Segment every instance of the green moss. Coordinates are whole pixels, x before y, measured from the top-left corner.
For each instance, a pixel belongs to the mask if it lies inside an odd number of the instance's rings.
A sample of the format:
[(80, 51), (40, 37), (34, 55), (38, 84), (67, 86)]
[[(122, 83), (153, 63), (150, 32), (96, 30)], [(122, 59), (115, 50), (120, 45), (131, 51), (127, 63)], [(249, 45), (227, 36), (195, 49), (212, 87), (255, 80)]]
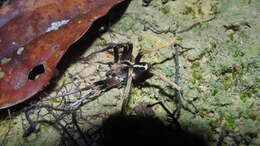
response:
[(100, 39), (96, 41), (96, 45), (98, 46), (102, 46), (107, 45), (108, 41), (107, 43), (107, 40), (102, 37), (100, 37)]
[(224, 79), (224, 89), (226, 90), (230, 88), (232, 86), (233, 80), (232, 76), (228, 75), (230, 76), (225, 76)]
[(254, 93), (255, 94), (260, 92), (255, 88), (245, 91), (243, 91), (240, 96), (240, 99), (244, 102), (245, 102), (249, 99), (253, 97)]
[(177, 36), (175, 37), (176, 41), (182, 41), (184, 39), (180, 36)]
[(168, 5), (162, 5), (164, 6), (159, 9), (162, 13), (166, 15), (170, 13), (171, 7)]
[(214, 96), (219, 92), (221, 91), (221, 87), (220, 89), (221, 84), (218, 82), (211, 80), (210, 83), (211, 91), (211, 95)]
[(222, 128), (228, 131), (232, 131), (236, 126), (235, 125), (235, 119), (230, 116), (226, 116), (225, 118), (226, 122), (223, 126)]
[(185, 8), (182, 14), (185, 15), (190, 15), (195, 16), (196, 12), (195, 11), (192, 7), (185, 7)]
[(206, 15), (205, 14), (201, 8), (198, 9), (198, 14), (200, 14), (202, 16)]
[(219, 92), (222, 90), (219, 88), (213, 88), (211, 92), (211, 95), (214, 96)]
[(197, 61), (192, 63), (192, 68), (194, 69), (200, 67), (200, 62)]
[(213, 119), (215, 120), (211, 120), (210, 119), (209, 124), (211, 127), (215, 127), (219, 125), (221, 121), (218, 119)]
[(194, 71), (192, 74), (193, 79), (197, 80), (201, 80), (202, 79), (202, 75), (201, 72), (197, 71)]
[(212, 6), (210, 12), (211, 10), (211, 14), (215, 15), (219, 13), (219, 9), (217, 5), (216, 4)]
[(222, 65), (221, 66), (219, 71), (220, 72), (218, 73), (223, 75), (227, 73), (231, 73), (232, 72), (232, 68), (226, 64), (224, 64)]
[(123, 21), (117, 22), (119, 23), (113, 24), (116, 26), (114, 27), (118, 29), (116, 30), (124, 33), (127, 32), (131, 30), (136, 30), (139, 26), (138, 27), (139, 23), (135, 23), (141, 20), (139, 19), (141, 18), (136, 17), (138, 16), (125, 14), (121, 19)]

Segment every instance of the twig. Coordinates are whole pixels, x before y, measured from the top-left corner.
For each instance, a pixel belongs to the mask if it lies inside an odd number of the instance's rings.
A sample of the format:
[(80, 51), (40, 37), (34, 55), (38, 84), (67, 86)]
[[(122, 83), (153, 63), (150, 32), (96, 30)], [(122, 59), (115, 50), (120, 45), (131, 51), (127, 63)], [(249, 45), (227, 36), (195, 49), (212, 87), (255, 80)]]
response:
[(128, 98), (131, 88), (131, 87), (133, 76), (132, 77), (133, 72), (133, 68), (129, 68), (128, 74), (128, 78), (126, 86), (123, 97), (122, 109), (121, 110), (122, 114), (126, 114), (126, 110), (130, 99), (129, 100), (129, 96)]
[(212, 17), (214, 18), (210, 18), (210, 19), (199, 22), (196, 23), (187, 28), (177, 32), (175, 33), (182, 33), (187, 32), (194, 28), (195, 27), (196, 27), (202, 24), (207, 23), (215, 19), (217, 17)]
[[(175, 82), (178, 86), (181, 77), (180, 76), (180, 69), (179, 56), (179, 52), (178, 47), (182, 47), (181, 48), (183, 47), (178, 44), (176, 44), (174, 48), (175, 50), (174, 60), (175, 62)], [(183, 109), (193, 114), (194, 116), (195, 114), (195, 113), (189, 109), (184, 106), (182, 102), (182, 99), (184, 99), (183, 92), (183, 90), (179, 90), (176, 92), (178, 99), (178, 101), (179, 103), (177, 107), (173, 113), (176, 114), (176, 112), (178, 117), (180, 113), (179, 114), (180, 109)], [(197, 108), (194, 109), (197, 110)], [(193, 104), (192, 105), (195, 107)]]
[[(144, 25), (144, 30), (148, 30), (147, 29), (152, 31), (153, 32), (157, 34), (163, 34), (172, 33), (174, 35), (190, 31), (192, 29), (195, 27), (196, 27), (202, 24), (207, 23), (215, 19), (217, 17), (212, 17), (214, 18), (211, 18), (207, 20), (201, 21), (193, 24), (187, 28), (183, 29), (184, 30), (177, 31), (177, 27), (176, 29), (172, 29), (168, 28), (169, 29), (163, 30), (157, 29), (158, 26), (154, 24), (152, 24), (144, 20), (142, 21), (144, 22), (140, 22)], [(146, 26), (147, 24), (148, 26), (148, 27)]]

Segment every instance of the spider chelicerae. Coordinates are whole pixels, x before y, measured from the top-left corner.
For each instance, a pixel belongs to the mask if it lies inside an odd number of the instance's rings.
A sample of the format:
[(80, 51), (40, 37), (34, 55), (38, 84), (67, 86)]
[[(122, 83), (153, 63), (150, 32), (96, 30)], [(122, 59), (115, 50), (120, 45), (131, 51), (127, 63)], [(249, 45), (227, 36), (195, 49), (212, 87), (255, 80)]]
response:
[[(177, 91), (181, 91), (181, 88), (175, 83), (168, 79), (163, 75), (157, 71), (153, 70), (153, 65), (147, 62), (142, 62), (141, 59), (143, 55), (148, 54), (163, 48), (171, 46), (179, 47), (187, 51), (192, 48), (184, 48), (177, 44), (173, 43), (168, 44), (161, 46), (140, 51), (135, 58), (132, 55), (133, 48), (133, 44), (129, 43), (122, 43), (118, 44), (112, 43), (107, 47), (103, 49), (90, 54), (88, 57), (98, 53), (103, 52), (110, 50), (113, 50), (114, 62), (109, 64), (110, 70), (106, 74), (106, 78), (102, 80), (97, 81), (92, 84), (81, 89), (73, 90), (67, 93), (53, 97), (56, 98), (61, 97), (88, 90), (92, 90), (89, 93), (75, 101), (70, 104), (70, 107), (76, 107), (84, 103), (85, 99), (91, 97), (100, 95), (100, 93), (119, 86), (120, 85), (126, 85), (126, 87), (123, 95), (124, 99), (122, 107), (122, 112), (126, 113), (125, 112), (128, 102), (128, 97), (131, 87), (132, 82), (143, 82), (148, 78), (154, 75), (158, 77), (162, 80), (166, 82), (172, 87), (176, 89)], [(120, 49), (124, 49), (121, 52)]]

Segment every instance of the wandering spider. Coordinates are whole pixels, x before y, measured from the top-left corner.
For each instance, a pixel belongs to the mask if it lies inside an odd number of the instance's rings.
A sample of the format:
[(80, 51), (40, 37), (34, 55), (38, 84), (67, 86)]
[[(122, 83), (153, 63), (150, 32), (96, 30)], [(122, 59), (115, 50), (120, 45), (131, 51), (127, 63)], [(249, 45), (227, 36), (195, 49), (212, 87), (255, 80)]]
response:
[[(118, 44), (109, 44), (108, 47), (90, 54), (89, 57), (95, 54), (113, 49), (114, 58), (114, 62), (110, 65), (109, 63), (110, 69), (106, 74), (106, 78), (102, 80), (97, 81), (90, 85), (84, 88), (71, 91), (67, 93), (53, 97), (56, 98), (65, 96), (79, 92), (88, 90), (92, 90), (88, 94), (82, 97), (69, 105), (72, 107), (76, 107), (84, 102), (84, 100), (88, 98), (93, 96), (97, 96), (101, 93), (110, 89), (117, 87), (122, 84), (126, 86), (124, 94), (124, 100), (122, 108), (122, 112), (125, 113), (126, 107), (128, 103), (128, 97), (130, 90), (132, 82), (142, 82), (153, 75), (158, 77), (169, 84), (178, 91), (181, 91), (181, 88), (176, 84), (168, 79), (163, 75), (156, 71), (152, 69), (154, 66), (146, 62), (140, 62), (143, 55), (151, 53), (162, 48), (168, 47), (173, 45), (181, 47), (180, 45), (173, 43), (158, 47), (154, 48), (151, 48), (147, 50), (140, 51), (134, 59), (132, 55), (133, 47), (132, 43), (122, 43)], [(123, 49), (121, 55), (120, 52), (121, 48)]]
[[(160, 105), (165, 110), (172, 120), (171, 124), (175, 124), (177, 128), (180, 128), (177, 119), (179, 117), (180, 109), (188, 110), (189, 112), (194, 113), (182, 105), (182, 89), (177, 85), (179, 73), (178, 72), (179, 68), (178, 61), (178, 56), (179, 52), (177, 48), (181, 48), (180, 54), (193, 48), (184, 48), (178, 44), (172, 43), (157, 47), (146, 50), (140, 51), (135, 58), (132, 56), (133, 46), (131, 43), (122, 43), (118, 44), (109, 44), (108, 47), (90, 54), (86, 59), (97, 53), (104, 52), (109, 50), (113, 50), (114, 58), (114, 63), (109, 63), (110, 69), (106, 74), (105, 79), (100, 80), (93, 83), (89, 85), (84, 88), (73, 90), (69, 92), (53, 97), (47, 100), (50, 100), (61, 97), (65, 104), (60, 104), (54, 107), (51, 105), (43, 103), (34, 104), (29, 107), (25, 109), (25, 116), (30, 126), (25, 132), (24, 135), (25, 137), (36, 131), (37, 131), (37, 125), (40, 123), (46, 123), (51, 125), (55, 127), (61, 127), (64, 131), (64, 127), (59, 121), (69, 116), (73, 116), (75, 120), (76, 113), (81, 107), (88, 103), (92, 101), (102, 93), (110, 89), (118, 87), (121, 85), (126, 85), (123, 97), (123, 102), (121, 112), (126, 115), (126, 111), (129, 99), (128, 97), (131, 87), (132, 81), (137, 83), (144, 82), (148, 78), (154, 75), (158, 77), (162, 80), (166, 82), (173, 88), (177, 91), (175, 92), (176, 96), (176, 109), (173, 111), (168, 110), (166, 106), (165, 107), (161, 101), (152, 104), (144, 103), (139, 105), (134, 108), (135, 114), (145, 116), (150, 116), (153, 114), (153, 110), (149, 107), (156, 105)], [(163, 75), (157, 71), (153, 70), (153, 64), (145, 62), (141, 62), (142, 56), (153, 52), (162, 48), (168, 47), (173, 45), (175, 49), (176, 75), (176, 83), (172, 82)], [(88, 91), (88, 93), (75, 100), (67, 100), (63, 97), (83, 91)], [(30, 115), (35, 112), (38, 114), (36, 120), (33, 120)], [(47, 119), (45, 119), (47, 115), (51, 115), (54, 117), (54, 121)], [(48, 112), (41, 115), (40, 112), (45, 108)], [(66, 130), (65, 128), (66, 135), (70, 135)], [(118, 50), (122, 48), (122, 51)], [(59, 113), (58, 117), (56, 113)]]

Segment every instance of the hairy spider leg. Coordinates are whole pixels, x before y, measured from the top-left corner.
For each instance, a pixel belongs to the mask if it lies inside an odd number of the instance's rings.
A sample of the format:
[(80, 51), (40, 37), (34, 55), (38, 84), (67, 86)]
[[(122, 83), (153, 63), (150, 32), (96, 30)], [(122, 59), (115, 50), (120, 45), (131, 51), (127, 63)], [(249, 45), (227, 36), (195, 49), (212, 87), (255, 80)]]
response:
[(94, 82), (94, 83), (84, 88), (76, 90), (74, 90), (68, 93), (66, 93), (62, 95), (56, 96), (55, 98), (69, 95), (74, 94), (81, 91), (86, 90), (93, 89), (89, 93), (78, 99), (69, 106), (74, 107), (75, 107), (79, 105), (84, 102), (87, 98), (94, 96), (96, 96), (103, 92), (112, 88), (120, 84), (121, 82), (122, 81), (115, 79), (117, 78), (109, 78), (102, 80)]
[[(114, 55), (114, 63), (117, 63), (118, 62), (120, 58), (119, 57), (119, 48), (124, 48), (124, 50), (129, 50), (128, 49), (129, 47), (130, 51), (131, 52), (132, 52), (131, 50), (133, 46), (131, 45), (133, 44), (127, 43), (123, 43), (119, 44), (113, 43), (108, 43), (108, 46), (107, 47), (100, 50), (98, 50), (90, 54), (86, 57), (84, 58), (88, 58), (96, 54), (107, 51), (113, 49)], [(125, 51), (127, 52), (129, 51)]]
[(73, 90), (69, 92), (59, 95), (52, 97), (53, 98), (57, 98), (66, 96), (80, 92), (88, 90), (94, 87), (95, 85), (96, 87), (95, 83), (94, 83), (90, 85), (80, 89)]
[(114, 47), (113, 49), (114, 59), (114, 63), (117, 63), (119, 60), (119, 51), (117, 47)]
[(126, 60), (131, 62), (132, 61), (132, 57), (133, 45), (132, 43), (125, 43), (123, 47), (122, 46), (123, 50), (122, 55), (121, 54), (120, 59), (121, 61)]
[[(110, 49), (113, 49), (114, 59), (114, 63), (118, 63), (118, 62), (123, 60), (127, 60), (131, 61), (132, 57), (133, 45), (132, 43), (126, 43), (116, 44), (112, 43), (106, 48), (101, 50), (104, 51), (102, 50), (106, 51)], [(123, 51), (121, 56), (119, 56), (119, 49), (122, 48), (123, 48)], [(98, 52), (100, 52), (99, 50)]]
[[(115, 47), (114, 50), (114, 55), (115, 59), (114, 57), (115, 63), (116, 63), (120, 61), (130, 61), (131, 63), (132, 58), (133, 44), (131, 43), (126, 43), (118, 46), (120, 46), (120, 48), (124, 48), (123, 49), (122, 55), (119, 57), (119, 53), (118, 49), (119, 47)], [(132, 76), (133, 72), (133, 68), (130, 63), (129, 65), (128, 72), (128, 77), (126, 86), (124, 91), (122, 107), (121, 110), (122, 114), (126, 114), (126, 110), (128, 105), (129, 99), (128, 97), (131, 89), (131, 86), (133, 77)], [(117, 59), (118, 58), (119, 58), (119, 60)]]
[(139, 51), (135, 59), (135, 63), (138, 64), (136, 63), (140, 63), (140, 61), (143, 55), (148, 54), (149, 54), (160, 49), (168, 47), (177, 44), (175, 42), (171, 42), (171, 43), (164, 45), (159, 46), (152, 48), (150, 48), (146, 50)]
[[(149, 54), (160, 49), (168, 47), (174, 45), (175, 45), (177, 44), (173, 42), (165, 45), (158, 46), (153, 48), (150, 48), (146, 50), (139, 51), (139, 52), (135, 59), (135, 64), (139, 64), (141, 59), (143, 55), (148, 54)], [(164, 75), (152, 69), (149, 69), (149, 72), (154, 75), (158, 77), (165, 82), (166, 82), (174, 88), (178, 90), (179, 92), (181, 89), (181, 87), (180, 87), (175, 83), (166, 78)]]
[[(66, 96), (80, 92), (92, 89), (92, 91), (88, 94), (79, 99), (75, 102), (70, 105), (73, 106), (73, 107), (78, 105), (84, 101), (85, 99), (98, 93), (98, 94), (102, 92), (110, 89), (120, 84), (122, 81), (116, 78), (109, 78), (95, 82), (92, 84), (86, 87), (81, 89), (73, 90), (67, 93), (53, 97), (54, 98), (56, 98)], [(114, 55), (114, 63), (118, 63), (120, 61), (131, 59), (132, 55), (133, 45), (130, 43), (126, 43), (116, 44), (112, 43), (107, 47), (105, 48), (94, 52), (89, 55), (88, 57), (95, 54), (113, 49)], [(123, 51), (121, 56), (119, 56), (119, 49), (123, 47)], [(128, 82), (128, 87), (131, 83), (131, 80), (129, 84)], [(128, 92), (129, 94), (129, 91)]]
[(53, 98), (57, 98), (66, 96), (80, 92), (90, 90), (90, 89), (97, 90), (106, 90), (112, 88), (116, 84), (118, 83), (113, 82), (109, 84), (108, 82), (110, 82), (108, 81), (112, 79), (107, 79), (103, 80), (97, 81), (83, 88), (74, 90), (71, 91), (63, 94), (52, 97)]

